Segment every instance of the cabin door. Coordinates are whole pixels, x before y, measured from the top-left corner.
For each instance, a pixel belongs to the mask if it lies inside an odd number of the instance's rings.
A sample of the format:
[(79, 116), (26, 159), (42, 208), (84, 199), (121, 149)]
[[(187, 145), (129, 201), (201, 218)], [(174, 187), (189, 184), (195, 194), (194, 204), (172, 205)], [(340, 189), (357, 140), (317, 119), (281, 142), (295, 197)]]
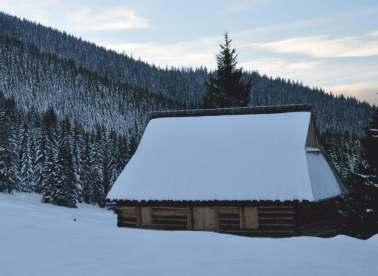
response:
[(217, 220), (216, 212), (215, 208), (209, 207), (194, 207), (193, 210), (194, 230), (203, 230), (214, 231), (216, 230)]

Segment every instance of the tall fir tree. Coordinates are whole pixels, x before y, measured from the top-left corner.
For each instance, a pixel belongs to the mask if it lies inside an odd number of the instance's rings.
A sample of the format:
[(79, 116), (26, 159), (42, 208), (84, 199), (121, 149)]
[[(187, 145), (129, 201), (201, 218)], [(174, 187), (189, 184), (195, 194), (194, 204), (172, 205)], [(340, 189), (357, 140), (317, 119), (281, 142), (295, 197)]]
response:
[(15, 108), (15, 103), (13, 99), (5, 99), (0, 91), (0, 192), (6, 192), (11, 193), (15, 188), (15, 174), (14, 165), (12, 161), (12, 149), (10, 139), (11, 132), (10, 121)]
[(84, 138), (84, 142), (81, 150), (80, 159), (81, 168), (79, 177), (82, 190), (81, 191), (81, 198), (83, 202), (90, 204), (94, 203), (93, 196), (93, 190), (94, 180), (93, 182), (91, 155), (90, 137), (87, 133)]
[(18, 191), (26, 192), (30, 192), (34, 191), (33, 175), (32, 166), (33, 166), (32, 161), (30, 139), (29, 129), (28, 125), (24, 122), (21, 132), (20, 139), (21, 143), (19, 148), (18, 159), (17, 171), (18, 177), (17, 176), (18, 181), (17, 188)]
[(361, 139), (361, 143), (363, 150), (363, 159), (367, 161), (364, 165), (363, 172), (366, 176), (368, 180), (368, 184), (377, 185), (378, 187), (378, 107), (373, 114), (371, 120), (363, 138)]
[(39, 189), (42, 193), (42, 201), (46, 203), (54, 203), (55, 192), (57, 188), (58, 178), (58, 174), (57, 170), (58, 166), (57, 159), (57, 139), (56, 135), (57, 131), (57, 117), (53, 109), (51, 108), (42, 115), (41, 129), (40, 148), (39, 156), (39, 160), (42, 172), (41, 176), (41, 180)]
[(227, 32), (224, 37), (224, 43), (220, 45), (221, 50), (216, 57), (217, 61), (217, 70), (209, 78), (206, 84), (207, 89), (207, 93), (203, 99), (203, 103), (204, 107), (209, 108), (240, 107), (247, 106), (249, 105), (251, 98), (251, 80), (245, 81), (242, 78), (243, 74), (242, 69), (237, 69), (237, 54), (235, 49), (231, 45), (232, 40), (229, 37)]
[(75, 175), (74, 162), (71, 145), (72, 145), (72, 140), (71, 125), (69, 119), (65, 118), (62, 123), (60, 138), (58, 158), (57, 157), (57, 162), (58, 180), (56, 189), (54, 193), (53, 203), (57, 205), (69, 207), (77, 207), (76, 205), (78, 197), (78, 193), (77, 180)]
[(349, 184), (350, 192), (343, 205), (343, 212), (346, 216), (347, 220), (347, 234), (351, 234), (361, 238), (368, 238), (377, 233), (378, 231), (378, 178), (377, 174), (378, 170), (378, 164), (377, 160), (378, 156), (378, 110), (376, 110), (368, 127), (365, 132), (365, 136), (361, 138), (362, 152), (362, 160), (359, 173), (350, 173), (345, 182)]

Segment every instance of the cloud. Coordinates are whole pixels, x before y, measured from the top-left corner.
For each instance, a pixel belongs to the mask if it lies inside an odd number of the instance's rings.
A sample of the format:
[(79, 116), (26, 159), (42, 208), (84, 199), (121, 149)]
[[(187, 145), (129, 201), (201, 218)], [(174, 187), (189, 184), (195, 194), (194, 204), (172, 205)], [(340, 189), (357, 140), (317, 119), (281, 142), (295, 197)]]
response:
[(86, 8), (74, 13), (68, 17), (68, 23), (71, 29), (78, 31), (114, 31), (135, 29), (150, 28), (150, 21), (147, 19), (136, 14), (135, 10), (122, 7), (111, 7), (104, 10), (98, 10), (94, 9)]
[(347, 96), (351, 96), (356, 97), (360, 99), (374, 104), (378, 106), (378, 81), (377, 83), (367, 82), (363, 82), (365, 83), (361, 83), (345, 84), (332, 86), (327, 88), (330, 92), (337, 94), (343, 94)]
[(123, 6), (115, 6), (110, 4), (105, 6), (93, 5), (85, 1), (75, 1), (69, 0), (65, 1), (53, 0), (41, 0), (37, 1), (33, 0), (16, 1), (6, 0), (0, 0), (0, 4), (1, 10), (19, 17), (24, 17), (43, 24), (80, 35), (84, 32), (104, 31), (120, 31), (125, 30), (149, 28), (151, 24), (150, 20), (139, 15), (134, 9)]
[(264, 74), (275, 77), (281, 77), (292, 78), (300, 72), (315, 70), (319, 63), (315, 61), (295, 60), (291, 60), (280, 58), (258, 58), (251, 61), (240, 62), (240, 64), (243, 68), (251, 70), (253, 69), (258, 71)]
[(261, 43), (252, 43), (244, 46), (249, 47), (267, 50), (277, 53), (298, 53), (317, 58), (355, 57), (361, 57), (374, 56), (378, 55), (378, 40), (368, 39), (365, 35), (354, 37), (332, 38), (325, 35), (314, 36), (291, 38), (283, 40)]
[(215, 49), (217, 49), (219, 40), (222, 38), (220, 37), (216, 38), (212, 37), (208, 38), (204, 38), (196, 40), (171, 43), (159, 43), (155, 42), (139, 43), (105, 44), (104, 47), (131, 55), (161, 67), (171, 66), (178, 67), (190, 67), (188, 66), (198, 67), (202, 66), (215, 67)]
[(58, 0), (43, 0), (37, 1), (28, 0), (20, 1), (4, 0), (0, 0), (0, 5), (1, 11), (7, 12), (7, 13), (15, 15), (19, 17), (23, 17), (43, 24), (49, 24), (51, 21), (51, 10), (56, 7), (60, 4)]

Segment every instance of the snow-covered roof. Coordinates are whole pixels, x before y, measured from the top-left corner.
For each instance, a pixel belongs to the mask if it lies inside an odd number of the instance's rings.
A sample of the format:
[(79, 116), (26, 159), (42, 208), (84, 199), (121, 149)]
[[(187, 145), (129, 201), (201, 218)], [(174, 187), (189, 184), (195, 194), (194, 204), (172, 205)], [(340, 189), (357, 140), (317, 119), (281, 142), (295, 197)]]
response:
[(315, 201), (340, 195), (343, 191), (335, 175), (319, 149), (306, 149), (306, 142), (312, 113), (307, 110), (291, 112), (286, 109), (282, 112), (265, 114), (261, 108), (259, 112), (229, 112), (222, 113), (218, 111), (212, 115), (184, 116), (180, 113), (166, 117), (153, 116), (149, 122), (136, 152), (116, 181), (108, 195), (108, 199), (131, 200), (178, 200), (182, 201), (235, 200), (304, 200)]

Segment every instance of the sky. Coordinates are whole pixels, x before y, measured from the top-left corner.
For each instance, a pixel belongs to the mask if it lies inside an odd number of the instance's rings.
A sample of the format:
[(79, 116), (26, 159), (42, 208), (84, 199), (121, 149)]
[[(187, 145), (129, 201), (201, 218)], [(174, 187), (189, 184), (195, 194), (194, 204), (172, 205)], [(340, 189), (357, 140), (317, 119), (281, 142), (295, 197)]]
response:
[(229, 33), (238, 52), (239, 66), (246, 70), (258, 71), (269, 76), (287, 78), (299, 81), (312, 87), (320, 87), (335, 94), (343, 93), (378, 105), (378, 1), (350, 0), (305, 1), (289, 0), (193, 0), (189, 1), (173, 0), (131, 0), (127, 1), (113, 0), (104, 1), (96, 0), (24, 0), (0, 0), (0, 10), (62, 30), (84, 39), (160, 66), (193, 67), (205, 66), (212, 69), (216, 67), (215, 56), (225, 32)]

